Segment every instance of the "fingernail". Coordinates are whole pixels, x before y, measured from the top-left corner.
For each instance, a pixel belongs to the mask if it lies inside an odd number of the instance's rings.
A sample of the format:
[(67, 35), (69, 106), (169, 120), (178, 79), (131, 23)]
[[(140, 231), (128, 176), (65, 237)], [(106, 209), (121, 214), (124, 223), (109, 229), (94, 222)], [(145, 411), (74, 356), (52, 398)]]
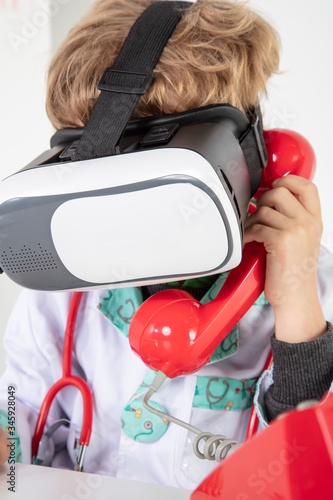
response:
[(280, 179), (276, 179), (272, 182), (272, 186), (274, 187), (278, 184), (279, 180)]

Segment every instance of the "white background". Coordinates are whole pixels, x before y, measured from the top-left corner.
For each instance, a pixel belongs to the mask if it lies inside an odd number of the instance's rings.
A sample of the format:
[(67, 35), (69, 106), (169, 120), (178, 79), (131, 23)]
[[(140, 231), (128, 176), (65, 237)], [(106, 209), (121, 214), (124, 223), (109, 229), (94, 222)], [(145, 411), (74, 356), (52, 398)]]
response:
[[(333, 251), (333, 223), (331, 219), (332, 201), (331, 117), (333, 109), (333, 69), (332, 65), (333, 31), (331, 27), (333, 19), (333, 1), (326, 0), (250, 0), (249, 5), (256, 9), (274, 25), (280, 33), (282, 44), (281, 74), (273, 77), (269, 86), (269, 100), (263, 104), (265, 128), (281, 127), (293, 129), (304, 135), (314, 147), (317, 159), (317, 169), (315, 180), (321, 197), (324, 227), (323, 244)], [(92, 0), (0, 0), (0, 134), (1, 142), (0, 165), (0, 179), (21, 168), (48, 147), (50, 137), (53, 131), (44, 110), (46, 72), (48, 63), (55, 49), (70, 28), (87, 9)], [(0, 346), (8, 316), (20, 288), (3, 274), (0, 278)], [(4, 356), (2, 347), (0, 347), (0, 374), (4, 367)]]

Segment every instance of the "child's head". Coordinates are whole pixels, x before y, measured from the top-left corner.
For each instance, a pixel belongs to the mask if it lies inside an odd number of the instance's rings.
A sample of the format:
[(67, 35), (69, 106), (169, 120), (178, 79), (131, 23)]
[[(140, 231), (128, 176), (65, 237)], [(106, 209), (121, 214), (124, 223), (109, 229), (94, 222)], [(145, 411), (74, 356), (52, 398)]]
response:
[[(266, 80), (278, 69), (279, 57), (279, 45), (277, 33), (266, 21), (238, 1), (216, 0), (198, 0), (184, 14), (168, 42), (154, 71), (155, 77), (148, 91), (141, 98), (135, 112), (134, 117), (179, 112), (216, 103), (228, 103), (246, 112), (257, 104), (258, 96), (266, 91)], [(113, 65), (132, 25), (142, 12), (156, 0), (97, 0), (91, 10), (70, 32), (55, 55), (49, 70), (47, 101), (47, 112), (55, 128), (80, 127), (86, 124), (99, 93), (97, 85), (105, 69)]]

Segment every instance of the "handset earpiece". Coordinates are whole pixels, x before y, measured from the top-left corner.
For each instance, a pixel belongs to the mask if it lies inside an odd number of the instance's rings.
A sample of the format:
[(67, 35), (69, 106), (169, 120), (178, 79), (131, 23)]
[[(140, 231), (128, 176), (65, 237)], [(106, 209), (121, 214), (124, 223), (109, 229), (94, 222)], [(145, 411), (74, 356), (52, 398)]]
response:
[[(241, 264), (231, 270), (226, 281), (216, 298), (204, 306), (183, 290), (168, 290), (157, 293), (144, 302), (136, 312), (131, 322), (129, 332), (129, 341), (132, 348), (150, 368), (162, 372), (170, 378), (195, 372), (205, 365), (210, 358), (214, 350), (253, 304), (264, 289), (266, 258), (266, 252), (262, 244), (252, 242), (244, 246)], [(278, 129), (263, 132), (268, 154), (268, 162), (255, 198), (272, 188), (272, 182), (276, 179), (289, 174), (301, 176), (312, 180), (315, 170), (315, 156), (312, 147), (304, 137), (293, 131)]]

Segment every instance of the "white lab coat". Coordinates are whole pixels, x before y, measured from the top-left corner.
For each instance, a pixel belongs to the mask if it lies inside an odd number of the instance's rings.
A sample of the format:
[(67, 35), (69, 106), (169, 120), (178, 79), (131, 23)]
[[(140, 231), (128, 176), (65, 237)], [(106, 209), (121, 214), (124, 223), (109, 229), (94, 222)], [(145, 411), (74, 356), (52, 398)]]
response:
[[(84, 459), (84, 470), (124, 478), (186, 488), (193, 490), (217, 464), (195, 458), (191, 445), (194, 435), (171, 423), (163, 436), (156, 441), (148, 443), (137, 442), (126, 435), (122, 428), (122, 414), (132, 395), (135, 393), (149, 370), (132, 351), (127, 339), (97, 308), (107, 290), (96, 290), (84, 294), (78, 314), (73, 353), (73, 373), (86, 379), (93, 392), (94, 408), (92, 437)], [(24, 462), (30, 462), (32, 434), (40, 406), (49, 387), (62, 376), (62, 346), (71, 294), (63, 292), (46, 293), (23, 290), (11, 315), (5, 337), (7, 353), (7, 368), (0, 381), (0, 408), (7, 410), (7, 385), (16, 386), (16, 407), (17, 429), (21, 440)], [(250, 410), (238, 411), (192, 408), (197, 376), (228, 377), (240, 380), (258, 377), (261, 373), (270, 349), (270, 338), (274, 332), (274, 312), (268, 304), (251, 308), (238, 325), (239, 343), (237, 353), (205, 367), (196, 374), (166, 381), (153, 399), (161, 403), (168, 413), (201, 429), (235, 438), (239, 442), (245, 438)], [(74, 437), (79, 435), (82, 421), (82, 399), (77, 389), (69, 387), (62, 390), (51, 408), (48, 425), (65, 414), (71, 419), (72, 425), (70, 430), (62, 428), (57, 431), (50, 446), (50, 453), (55, 453), (52, 464), (56, 467), (73, 467), (76, 457), (73, 447)], [(326, 320), (333, 322), (333, 255), (321, 248), (319, 267), (319, 292)]]

